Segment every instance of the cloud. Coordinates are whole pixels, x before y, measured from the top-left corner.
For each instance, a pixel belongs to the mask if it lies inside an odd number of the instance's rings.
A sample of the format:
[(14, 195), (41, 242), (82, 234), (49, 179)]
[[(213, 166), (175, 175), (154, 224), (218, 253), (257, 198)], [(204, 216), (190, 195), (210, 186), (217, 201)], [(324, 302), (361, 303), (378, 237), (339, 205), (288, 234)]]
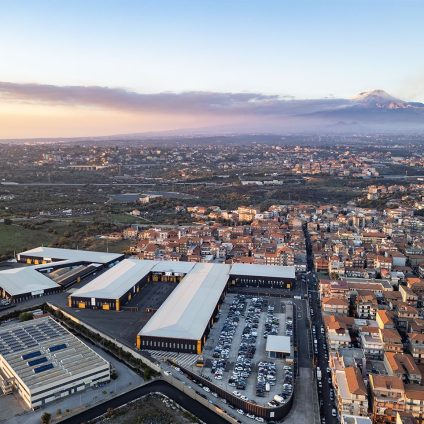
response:
[(300, 113), (310, 113), (345, 106), (347, 100), (339, 99), (297, 100), (290, 96), (269, 95), (258, 93), (205, 92), (197, 91), (177, 93), (171, 92), (165, 92), (153, 94), (140, 93), (120, 88), (114, 88), (98, 86), (60, 86), (43, 84), (0, 82), (0, 100), (7, 101), (72, 106), (85, 106), (134, 112), (167, 114), (171, 113), (175, 114), (226, 115), (260, 115), (290, 116)]

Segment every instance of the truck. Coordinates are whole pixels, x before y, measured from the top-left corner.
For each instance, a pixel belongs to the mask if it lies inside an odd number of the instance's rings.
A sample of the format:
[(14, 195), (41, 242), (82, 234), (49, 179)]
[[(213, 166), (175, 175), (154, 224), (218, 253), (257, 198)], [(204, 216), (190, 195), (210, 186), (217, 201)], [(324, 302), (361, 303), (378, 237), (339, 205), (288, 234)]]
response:
[(282, 404), (284, 403), (284, 398), (278, 395), (275, 395), (273, 399), (275, 399), (273, 400), (279, 403)]
[(318, 381), (321, 381), (322, 375), (321, 371), (319, 367), (317, 367), (316, 372)]

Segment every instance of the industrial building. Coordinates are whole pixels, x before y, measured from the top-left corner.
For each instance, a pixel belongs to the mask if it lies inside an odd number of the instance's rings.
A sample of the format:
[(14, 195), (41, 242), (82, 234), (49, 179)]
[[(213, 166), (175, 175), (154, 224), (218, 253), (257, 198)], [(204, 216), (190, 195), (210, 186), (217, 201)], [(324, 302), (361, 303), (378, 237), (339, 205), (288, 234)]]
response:
[(182, 280), (153, 316), (137, 335), (137, 347), (143, 349), (175, 351), (193, 353), (201, 353), (211, 326), (225, 296), (228, 285), (230, 265), (203, 263), (196, 263), (192, 269)]
[(72, 307), (111, 310), (119, 311), (128, 302), (136, 295), (140, 292), (143, 286), (150, 281), (157, 282), (180, 282), (186, 274), (190, 272), (196, 263), (183, 262), (163, 261), (125, 259), (112, 268), (103, 273), (86, 285), (72, 293), (68, 298), (68, 306)]
[(53, 401), (96, 385), (110, 380), (110, 364), (95, 352), (50, 317), (42, 317), (30, 321), (2, 326), (0, 332), (0, 385), (4, 393), (17, 392), (29, 408), (35, 409)]
[(136, 346), (141, 349), (173, 351), (201, 354), (205, 341), (230, 284), (235, 285), (247, 281), (253, 284), (269, 287), (276, 283), (280, 287), (292, 288), (295, 278), (295, 267), (238, 264), (232, 265), (204, 263), (195, 263), (176, 288), (137, 335)]
[(49, 294), (55, 293), (61, 291), (61, 286), (46, 276), (41, 273), (34, 267), (23, 267), (19, 268), (14, 268), (0, 271), (0, 297), (12, 300), (16, 302), (24, 301), (33, 297), (38, 297)]
[(98, 309), (111, 310), (119, 311), (122, 305), (133, 298), (150, 279), (150, 273), (157, 262), (146, 260), (142, 261), (138, 260), (129, 260), (125, 259), (112, 268), (106, 271), (84, 286), (76, 291), (68, 297), (68, 306), (72, 307)]
[(44, 247), (39, 247), (17, 254), (17, 259), (19, 262), (36, 265), (52, 263), (67, 260), (75, 262), (95, 263), (107, 266), (112, 266), (124, 258), (123, 254), (110, 253), (81, 250), (67, 249)]
[(245, 264), (233, 264), (231, 267), (231, 284), (235, 285), (271, 287), (291, 289), (295, 280), (295, 266), (285, 266), (273, 265), (269, 266), (265, 265)]

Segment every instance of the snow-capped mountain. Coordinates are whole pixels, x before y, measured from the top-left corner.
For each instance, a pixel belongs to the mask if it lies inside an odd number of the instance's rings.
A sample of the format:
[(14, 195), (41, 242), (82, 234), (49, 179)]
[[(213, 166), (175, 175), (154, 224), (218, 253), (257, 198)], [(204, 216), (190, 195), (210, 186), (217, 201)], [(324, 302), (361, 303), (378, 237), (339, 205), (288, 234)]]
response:
[(367, 92), (363, 92), (358, 95), (352, 99), (353, 105), (354, 106), (370, 108), (389, 109), (404, 109), (409, 108), (424, 107), (424, 104), (416, 103), (412, 103), (406, 102), (397, 98), (393, 97), (383, 90), (375, 90)]

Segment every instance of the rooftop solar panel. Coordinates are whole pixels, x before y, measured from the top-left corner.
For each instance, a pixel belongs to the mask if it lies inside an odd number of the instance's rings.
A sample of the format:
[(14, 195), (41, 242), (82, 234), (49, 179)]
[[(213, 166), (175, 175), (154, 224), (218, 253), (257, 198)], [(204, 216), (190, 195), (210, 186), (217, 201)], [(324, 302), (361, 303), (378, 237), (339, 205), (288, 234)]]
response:
[(39, 364), (47, 362), (47, 358), (45, 357), (40, 357), (42, 358), (38, 358), (31, 361), (28, 361), (28, 366), (32, 366), (39, 365)]
[(41, 351), (33, 351), (35, 352), (31, 352), (27, 354), (22, 355), (22, 359), (25, 360), (37, 357), (37, 356), (41, 356)]
[(56, 345), (49, 348), (50, 353), (51, 352), (54, 352), (65, 349), (68, 346), (65, 344), (58, 344), (60, 345)]
[(37, 374), (44, 371), (54, 368), (53, 364), (49, 363), (49, 364), (44, 365), (33, 369), (34, 373)]

